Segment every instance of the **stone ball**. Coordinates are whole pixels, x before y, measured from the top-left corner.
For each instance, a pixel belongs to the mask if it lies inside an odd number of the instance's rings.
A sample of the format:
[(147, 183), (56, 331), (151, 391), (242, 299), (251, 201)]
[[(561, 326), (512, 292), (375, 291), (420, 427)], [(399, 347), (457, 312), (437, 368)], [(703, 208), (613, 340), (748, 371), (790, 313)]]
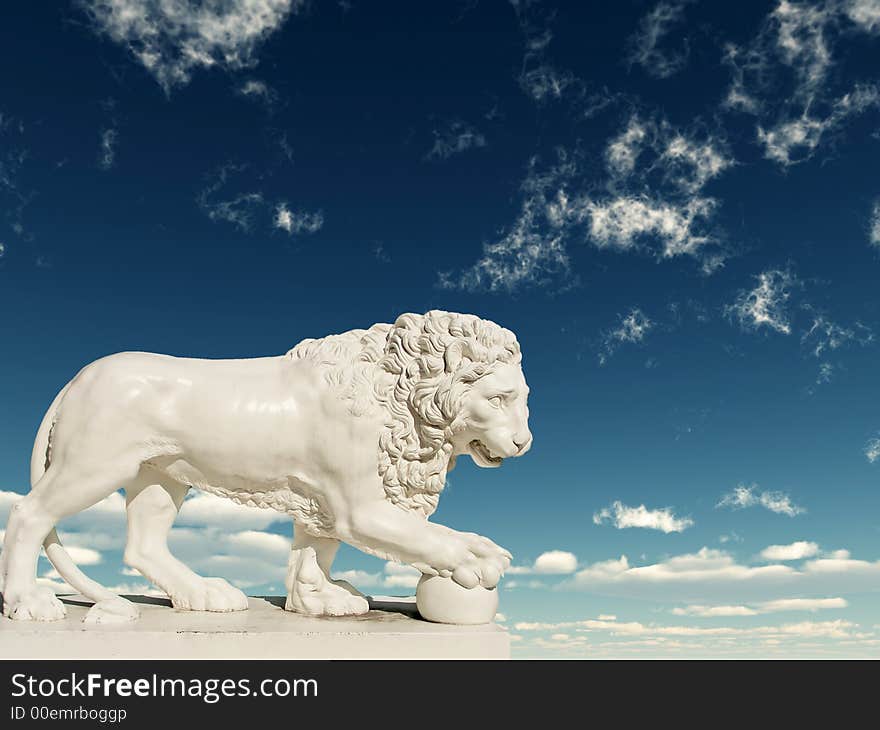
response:
[(466, 588), (457, 583), (451, 578), (423, 575), (416, 588), (416, 605), (422, 617), (432, 622), (461, 625), (492, 623), (497, 610), (499, 600), (497, 588), (488, 589), (478, 585), (472, 588)]

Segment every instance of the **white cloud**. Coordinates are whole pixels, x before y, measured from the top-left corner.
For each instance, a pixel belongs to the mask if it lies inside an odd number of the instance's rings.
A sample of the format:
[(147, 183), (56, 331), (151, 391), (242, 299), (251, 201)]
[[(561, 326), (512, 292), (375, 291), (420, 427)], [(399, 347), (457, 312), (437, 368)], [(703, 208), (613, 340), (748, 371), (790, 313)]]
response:
[(840, 597), (835, 597), (831, 598), (820, 598), (816, 599), (804, 598), (798, 598), (780, 599), (764, 602), (758, 605), (761, 613), (781, 612), (792, 611), (807, 611), (814, 612), (818, 610), (845, 608), (849, 605), (845, 599)]
[(101, 131), (100, 142), (99, 166), (106, 171), (112, 168), (115, 162), (116, 147), (118, 140), (118, 131), (113, 128), (108, 128)]
[(684, 254), (695, 255), (711, 240), (707, 234), (699, 232), (700, 223), (710, 220), (717, 203), (711, 198), (695, 197), (682, 204), (674, 204), (641, 196), (620, 196), (599, 202), (591, 202), (586, 205), (590, 220), (589, 235), (598, 248), (614, 248), (625, 250), (634, 249), (642, 238), (653, 236), (662, 242), (661, 257), (669, 258)]
[(642, 66), (645, 72), (658, 78), (667, 78), (679, 72), (687, 63), (689, 51), (686, 39), (680, 51), (665, 51), (659, 47), (661, 43), (673, 27), (682, 23), (683, 19), (684, 9), (690, 0), (669, 0), (660, 2), (640, 20), (638, 30), (627, 40), (630, 48), (629, 62)]
[(874, 590), (880, 577), (880, 560), (874, 562), (852, 558), (847, 551), (836, 550), (821, 557), (808, 559), (796, 566), (779, 562), (768, 564), (745, 564), (737, 561), (731, 553), (704, 547), (695, 553), (670, 556), (656, 562), (634, 566), (625, 554), (616, 560), (601, 561), (585, 566), (572, 577), (558, 585), (558, 589), (587, 590), (598, 595), (678, 602), (686, 601), (699, 606), (744, 606), (756, 612), (791, 610), (812, 610), (842, 607), (839, 597), (832, 602), (809, 603), (804, 596), (841, 596), (851, 592), (861, 592)]
[[(589, 221), (589, 235), (596, 246), (630, 250), (651, 237), (662, 242), (660, 256), (666, 258), (683, 255), (703, 257), (703, 249), (715, 241), (705, 228), (717, 208), (717, 200), (702, 195), (703, 187), (734, 164), (723, 141), (710, 135), (697, 136), (674, 129), (664, 121), (643, 120), (633, 115), (622, 132), (611, 139), (606, 148), (606, 165), (611, 176), (610, 197), (585, 200), (580, 218)], [(708, 271), (717, 264), (705, 266), (712, 257), (705, 257), (704, 268)], [(652, 194), (645, 191), (652, 188), (658, 191)]]
[(392, 562), (388, 562), (385, 566), (385, 575), (383, 579), (383, 585), (387, 587), (394, 587), (415, 588), (420, 580), (422, 574), (419, 570), (411, 566)]
[(70, 546), (65, 548), (72, 561), (79, 565), (87, 566), (100, 564), (102, 561), (102, 556), (100, 552), (91, 548), (78, 547), (74, 546)]
[(573, 629), (588, 632), (608, 632), (614, 635), (633, 636), (644, 636), (717, 637), (723, 636), (736, 637), (787, 637), (858, 638), (865, 635), (854, 633), (859, 625), (849, 621), (840, 619), (832, 621), (814, 622), (809, 621), (775, 626), (736, 627), (728, 626), (697, 626), (644, 624), (640, 622), (611, 622), (593, 619), (552, 623), (536, 622), (516, 622), (513, 628), (518, 631), (558, 631), (562, 629)]
[(732, 159), (712, 141), (700, 142), (676, 132), (666, 142), (662, 152), (664, 162), (669, 168), (666, 175), (684, 190), (695, 194), (711, 180), (719, 176), (734, 164)]
[(833, 9), (823, 4), (796, 3), (782, 0), (770, 14), (771, 22), (775, 26), (777, 47), (784, 62), (795, 70), (806, 90), (813, 90), (823, 81), (832, 62), (831, 53), (826, 36), (826, 27), (831, 20)]
[[(513, 579), (505, 581), (503, 585), (506, 590), (509, 590), (521, 588), (526, 588), (534, 590), (545, 590), (548, 588), (547, 584), (542, 581), (534, 579), (527, 581)], [(522, 572), (520, 571), (514, 570), (513, 572)], [(508, 573), (512, 572), (509, 568)], [(525, 571), (529, 571), (527, 567)]]
[(792, 517), (805, 512), (803, 508), (792, 503), (791, 498), (787, 495), (778, 491), (767, 491), (757, 492), (758, 484), (747, 485), (739, 484), (730, 493), (723, 495), (716, 507), (728, 507), (734, 509), (741, 509), (756, 506), (761, 506), (775, 513), (788, 515)]
[(644, 124), (634, 115), (629, 120), (626, 128), (616, 137), (609, 142), (606, 149), (606, 165), (612, 174), (619, 177), (624, 177), (633, 174), (638, 157), (641, 153), (650, 130), (648, 126)]
[(876, 247), (880, 248), (880, 200), (875, 202), (875, 203), (873, 208), (869, 235), (871, 244)]
[(845, 0), (844, 5), (845, 11), (850, 20), (867, 32), (880, 32), (880, 2), (877, 0)]
[(247, 588), (268, 583), (280, 583), (284, 580), (290, 549), (290, 539), (281, 535), (253, 530), (247, 530), (230, 533), (215, 527), (197, 529), (184, 527), (173, 529), (169, 537), (171, 551), (186, 564), (201, 574), (221, 576), (241, 588)]
[(445, 160), (455, 155), (472, 149), (485, 147), (487, 143), (484, 135), (472, 125), (460, 120), (454, 120), (447, 123), (441, 128), (433, 130), (434, 143), (424, 159), (431, 160)]
[(792, 575), (796, 572), (788, 566), (774, 565), (752, 567), (738, 564), (730, 554), (722, 551), (703, 547), (697, 553), (674, 556), (658, 563), (642, 566), (631, 566), (625, 554), (619, 560), (599, 562), (582, 569), (575, 575), (571, 586), (585, 588), (610, 583), (673, 584), (733, 582), (738, 583), (773, 579), (778, 580)]
[(799, 281), (790, 271), (776, 270), (766, 270), (756, 277), (758, 284), (754, 289), (740, 291), (734, 303), (725, 307), (725, 314), (738, 320), (741, 326), (746, 329), (756, 329), (767, 327), (782, 334), (791, 334), (791, 327), (787, 306), (793, 288), (799, 285)]
[(864, 453), (869, 462), (873, 463), (880, 459), (880, 437), (870, 440), (866, 445)]
[(819, 610), (840, 609), (848, 607), (848, 602), (839, 596), (831, 598), (792, 598), (772, 600), (749, 605), (690, 605), (683, 607), (677, 607), (672, 610), (673, 615), (703, 617), (708, 618), (742, 616), (751, 616), (772, 613), (798, 611), (815, 612)]
[(680, 616), (692, 616), (713, 618), (718, 617), (751, 616), (756, 615), (760, 612), (752, 608), (741, 605), (719, 605), (715, 606), (695, 605), (691, 605), (684, 607), (677, 607), (672, 610), (672, 614)]
[(760, 552), (760, 557), (768, 561), (790, 561), (799, 560), (817, 555), (819, 551), (818, 543), (805, 541), (797, 541), (790, 544), (782, 545), (770, 545)]
[(371, 573), (367, 571), (355, 569), (340, 571), (334, 571), (332, 577), (337, 580), (345, 580), (355, 586), (361, 585), (366, 586), (374, 586), (381, 585), (383, 576), (379, 573)]
[(192, 496), (184, 501), (176, 521), (177, 525), (222, 527), (231, 530), (263, 529), (277, 522), (286, 522), (290, 519), (287, 515), (273, 510), (241, 505), (227, 499), (201, 492), (194, 492)]
[(296, 12), (306, 4), (303, 0), (225, 0), (221, 3), (192, 3), (187, 0), (82, 0), (83, 5), (94, 23), (97, 30), (124, 47), (151, 73), (167, 92), (174, 87), (188, 83), (194, 70), (217, 66), (234, 70), (254, 66), (256, 47), (282, 25), (291, 12)]
[(251, 557), (276, 561), (280, 564), (286, 564), (291, 550), (291, 540), (283, 535), (255, 530), (246, 530), (230, 534), (225, 541), (225, 547), (239, 557)]
[(644, 505), (633, 507), (628, 506), (619, 501), (614, 501), (612, 505), (601, 510), (593, 515), (593, 522), (598, 525), (610, 522), (614, 526), (619, 529), (634, 528), (632, 527), (658, 530), (666, 533), (681, 532), (694, 524), (693, 520), (688, 517), (676, 517), (673, 513), (671, 508), (666, 508), (650, 510)]
[(276, 207), (274, 226), (285, 231), (289, 234), (294, 235), (315, 233), (322, 228), (324, 222), (323, 213), (320, 211), (315, 212), (295, 211), (291, 211), (288, 207), (286, 203), (279, 203)]
[[(173, 528), (168, 539), (173, 553), (196, 571), (206, 575), (219, 575), (242, 587), (283, 582), (290, 548), (290, 538), (258, 530), (280, 520), (287, 521), (289, 517), (273, 511), (244, 507), (211, 495), (198, 494), (184, 502), (181, 512), (181, 526)], [(126, 537), (125, 499), (119, 492), (115, 492), (94, 506), (62, 521), (58, 528), (65, 548), (74, 560), (84, 566), (108, 563), (101, 551), (122, 551)], [(0, 524), (5, 524), (11, 505), (23, 496), (14, 492), (0, 491)]]
[(550, 550), (539, 555), (532, 566), (513, 566), (507, 570), (508, 574), (569, 574), (574, 572), (577, 568), (577, 558), (573, 553), (559, 550)]
[(737, 543), (741, 543), (743, 541), (742, 537), (738, 535), (735, 531), (732, 531), (728, 534), (723, 534), (719, 536), (719, 541), (721, 544), (725, 544), (729, 542)]

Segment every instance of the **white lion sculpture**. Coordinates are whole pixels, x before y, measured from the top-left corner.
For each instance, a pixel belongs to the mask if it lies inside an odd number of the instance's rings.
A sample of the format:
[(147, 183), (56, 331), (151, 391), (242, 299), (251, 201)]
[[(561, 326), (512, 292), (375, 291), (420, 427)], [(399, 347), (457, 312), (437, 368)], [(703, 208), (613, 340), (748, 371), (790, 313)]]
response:
[(512, 332), (477, 316), (430, 310), (426, 315), (404, 314), (394, 323), (301, 342), (284, 356), (235, 360), (192, 359), (137, 352), (114, 354), (85, 366), (58, 394), (39, 427), (31, 461), (31, 491), (15, 505), (9, 517), (0, 564), (4, 616), (20, 620), (56, 620), (66, 615), (64, 606), (49, 589), (36, 585), (35, 570), (41, 544), (56, 570), (73, 587), (95, 603), (86, 621), (128, 620), (138, 616), (135, 606), (83, 575), (62, 547), (54, 527), (60, 520), (88, 508), (120, 488), (125, 488), (128, 526), (125, 562), (167, 593), (176, 609), (231, 611), (247, 609), (246, 595), (222, 579), (199, 577), (170, 553), (166, 537), (190, 487), (291, 515), (296, 525), (289, 570), (287, 609), (312, 615), (353, 615), (368, 611), (366, 598), (348, 584), (330, 579), (330, 567), (341, 540), (381, 558), (409, 563), (426, 574), (450, 577), (464, 588), (496, 586), (512, 555), (486, 538), (428, 522), (457, 456), (468, 453), (480, 467), (493, 467), (528, 450), (532, 442), (519, 343)]

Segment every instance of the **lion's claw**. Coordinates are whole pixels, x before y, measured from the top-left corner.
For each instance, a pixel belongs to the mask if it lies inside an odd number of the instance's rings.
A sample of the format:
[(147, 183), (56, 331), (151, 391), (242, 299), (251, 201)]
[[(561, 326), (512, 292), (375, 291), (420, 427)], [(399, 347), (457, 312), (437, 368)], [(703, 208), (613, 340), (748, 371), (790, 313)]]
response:
[[(495, 587), (511, 562), (511, 554), (487, 538), (471, 533), (463, 533), (455, 535), (460, 541), (457, 564), (449, 575), (458, 583), (466, 588), (472, 588), (478, 585), (488, 588)], [(441, 575), (450, 572), (441, 569), (437, 572)]]

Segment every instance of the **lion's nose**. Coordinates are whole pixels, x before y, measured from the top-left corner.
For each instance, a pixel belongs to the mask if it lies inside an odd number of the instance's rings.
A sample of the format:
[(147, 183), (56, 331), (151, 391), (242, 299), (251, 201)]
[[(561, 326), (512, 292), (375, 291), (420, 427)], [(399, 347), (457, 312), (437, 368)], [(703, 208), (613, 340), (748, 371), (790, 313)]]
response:
[(517, 449), (517, 455), (520, 455), (526, 452), (530, 447), (532, 443), (532, 435), (530, 434), (524, 439), (520, 439), (514, 438), (513, 440), (515, 445)]

